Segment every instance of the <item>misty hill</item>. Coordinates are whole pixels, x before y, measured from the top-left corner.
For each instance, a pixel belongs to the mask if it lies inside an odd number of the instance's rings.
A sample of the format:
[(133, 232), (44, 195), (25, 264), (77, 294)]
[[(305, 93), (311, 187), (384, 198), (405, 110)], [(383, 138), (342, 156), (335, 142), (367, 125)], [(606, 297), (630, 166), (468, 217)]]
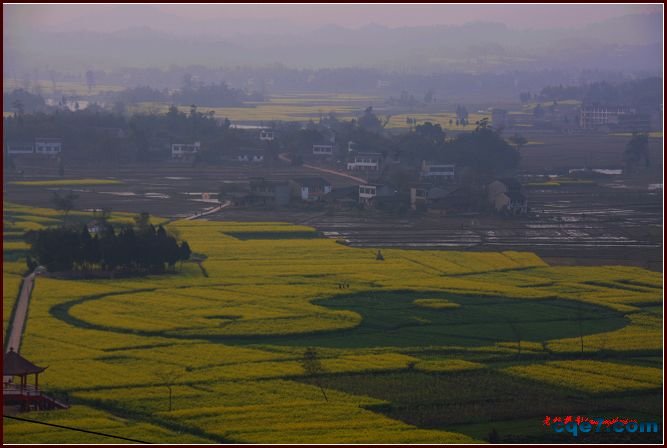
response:
[[(91, 68), (107, 70), (122, 67), (138, 67), (200, 64), (211, 67), (227, 67), (239, 65), (263, 66), (279, 63), (292, 67), (314, 68), (355, 66), (407, 72), (448, 72), (463, 71), (470, 72), (557, 69), (585, 70), (589, 69), (660, 74), (662, 49), (661, 18), (656, 14), (627, 15), (577, 28), (518, 30), (499, 23), (470, 23), (458, 26), (433, 26), (394, 28), (372, 25), (353, 29), (336, 26), (326, 26), (311, 30), (303, 29), (285, 30), (287, 24), (267, 24), (261, 21), (237, 21), (234, 25), (218, 21), (189, 21), (161, 12), (151, 19), (151, 28), (144, 27), (138, 18), (125, 20), (129, 28), (119, 31), (105, 31), (103, 26), (94, 31), (74, 31), (78, 29), (95, 28), (96, 18), (84, 18), (67, 26), (73, 31), (40, 31), (13, 28), (5, 32), (4, 47), (5, 77), (48, 67), (63, 71), (79, 71)], [(151, 12), (151, 7), (143, 6), (138, 17)]]

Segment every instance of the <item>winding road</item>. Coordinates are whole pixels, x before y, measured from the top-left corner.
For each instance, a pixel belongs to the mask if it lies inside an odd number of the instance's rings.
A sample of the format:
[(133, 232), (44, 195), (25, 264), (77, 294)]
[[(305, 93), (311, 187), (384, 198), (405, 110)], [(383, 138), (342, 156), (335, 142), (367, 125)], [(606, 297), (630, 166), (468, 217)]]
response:
[[(302, 167), (318, 171), (325, 173), (339, 176), (347, 178), (363, 184), (366, 184), (368, 181), (365, 179), (348, 174), (339, 172), (335, 170), (323, 168), (307, 164), (301, 164)], [(291, 163), (291, 159), (287, 157), (286, 153), (279, 154), (280, 159), (286, 162)]]

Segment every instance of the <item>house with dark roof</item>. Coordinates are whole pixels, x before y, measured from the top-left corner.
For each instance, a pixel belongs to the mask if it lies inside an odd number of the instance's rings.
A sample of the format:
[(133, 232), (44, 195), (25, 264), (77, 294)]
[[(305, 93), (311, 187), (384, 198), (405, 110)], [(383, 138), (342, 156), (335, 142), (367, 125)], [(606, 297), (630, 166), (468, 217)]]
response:
[(231, 152), (231, 160), (236, 162), (249, 163), (260, 163), (264, 162), (265, 157), (265, 153), (264, 149), (252, 148), (240, 148)]
[(454, 211), (465, 210), (470, 207), (470, 197), (461, 186), (453, 185), (443, 186), (424, 183), (413, 185), (410, 189), (410, 205), (412, 210), (427, 211), (436, 211), (440, 213)]
[(290, 184), (292, 189), (292, 196), (300, 198), (301, 200), (310, 202), (322, 200), (324, 196), (332, 191), (332, 185), (321, 177), (314, 176), (310, 177), (303, 177), (290, 180)]
[(250, 194), (248, 197), (249, 202), (254, 203), (260, 203), (266, 205), (285, 205), (289, 203), (291, 190), (289, 182), (285, 181), (269, 180), (262, 178), (254, 178), (249, 181)]
[(512, 178), (496, 179), (487, 186), (487, 196), (489, 201), (492, 205), (496, 212), (516, 215), (517, 214), (525, 214), (528, 210), (528, 202), (525, 196), (522, 194), (520, 182), (516, 179)]

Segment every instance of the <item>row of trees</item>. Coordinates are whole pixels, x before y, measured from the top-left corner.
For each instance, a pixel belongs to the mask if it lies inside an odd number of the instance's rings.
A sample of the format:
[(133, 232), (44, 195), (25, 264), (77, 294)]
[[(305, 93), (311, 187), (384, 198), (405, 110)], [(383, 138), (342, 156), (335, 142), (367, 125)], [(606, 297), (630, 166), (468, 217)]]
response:
[[(598, 82), (577, 86), (565, 86), (561, 85), (544, 87), (534, 99), (542, 101), (559, 101), (571, 99), (576, 99), (588, 103), (597, 103), (611, 105), (624, 105), (637, 108), (641, 111), (649, 113), (659, 109), (662, 92), (662, 79), (655, 77), (649, 77), (640, 79), (614, 83), (606, 82)], [(531, 96), (527, 93), (522, 93), (520, 97), (522, 101), (528, 101)]]
[(87, 225), (58, 227), (26, 232), (25, 241), (31, 245), (27, 262), (30, 269), (34, 269), (38, 265), (43, 265), (51, 272), (74, 271), (86, 272), (99, 270), (134, 274), (163, 273), (168, 269), (174, 271), (177, 263), (190, 259), (191, 251), (187, 241), (179, 242), (161, 226), (156, 227), (147, 223), (145, 217), (137, 220), (138, 226), (123, 226), (118, 229), (108, 222), (96, 222), (93, 235)]
[(184, 84), (179, 90), (171, 91), (167, 89), (160, 90), (145, 86), (140, 86), (126, 89), (118, 93), (115, 99), (121, 103), (130, 104), (142, 102), (170, 102), (181, 105), (195, 104), (208, 107), (239, 106), (245, 101), (264, 101), (264, 96), (259, 92), (247, 93), (242, 90), (229, 87), (225, 82), (206, 84), (199, 83), (192, 81), (191, 77), (186, 77)]
[[(347, 158), (347, 141), (353, 141), (357, 150), (382, 153), (386, 156), (395, 156), (403, 163), (419, 164), (423, 159), (487, 169), (489, 164), (501, 168), (517, 166), (518, 156), (501, 136), (499, 131), (490, 128), (485, 121), (471, 136), (462, 135), (447, 141), (445, 132), (440, 126), (429, 123), (414, 126), (409, 133), (393, 136), (384, 130), (389, 117), (378, 117), (372, 107), (367, 108), (354, 120), (338, 120), (334, 114), (321, 117), (319, 123), (312, 122), (303, 127), (297, 123), (273, 124), (278, 133), (274, 142), (259, 142), (257, 133), (230, 127), (229, 121), (219, 120), (211, 113), (202, 113), (193, 104), (188, 114), (172, 106), (166, 114), (153, 113), (135, 114), (129, 117), (94, 107), (79, 111), (58, 111), (52, 114), (27, 114), (22, 117), (5, 117), (5, 127), (8, 140), (29, 141), (36, 136), (62, 137), (65, 147), (62, 157), (66, 160), (88, 160), (106, 163), (158, 160), (170, 157), (170, 143), (201, 141), (202, 147), (198, 160), (207, 163), (216, 163), (241, 147), (262, 147), (267, 150), (264, 160), (270, 160), (282, 152), (290, 151), (294, 159), (312, 154), (312, 145), (335, 141), (341, 158)], [(464, 106), (458, 106), (456, 115), (463, 120), (468, 114)]]

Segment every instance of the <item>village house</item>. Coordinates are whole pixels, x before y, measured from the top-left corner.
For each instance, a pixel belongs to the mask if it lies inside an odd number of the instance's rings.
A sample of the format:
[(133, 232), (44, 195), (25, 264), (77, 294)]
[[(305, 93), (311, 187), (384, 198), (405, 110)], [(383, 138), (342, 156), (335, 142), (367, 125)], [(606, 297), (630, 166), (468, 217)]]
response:
[(347, 164), (347, 170), (352, 171), (379, 171), (381, 166), (382, 160), (382, 155), (379, 153), (363, 152), (355, 155)]
[(47, 155), (51, 156), (60, 154), (62, 151), (62, 140), (59, 138), (35, 138), (35, 154), (43, 155)]
[(487, 187), (487, 196), (489, 201), (497, 212), (516, 215), (517, 214), (525, 214), (528, 210), (528, 204), (527, 200), (521, 191), (521, 185), (518, 180), (510, 178), (500, 179), (491, 182)]
[(389, 185), (383, 184), (363, 184), (358, 186), (358, 191), (359, 203), (367, 205), (373, 205), (373, 203), (377, 201), (378, 198), (393, 196), (397, 193), (395, 189)]
[(86, 224), (86, 226), (87, 230), (91, 236), (103, 234), (105, 227), (105, 223), (102, 221), (95, 219), (90, 221)]
[(304, 177), (291, 180), (290, 184), (292, 188), (292, 195), (301, 199), (301, 200), (309, 202), (322, 200), (324, 196), (332, 191), (332, 187), (330, 183), (321, 177)]
[(191, 144), (172, 144), (171, 149), (172, 159), (185, 160), (190, 160), (194, 158), (199, 152), (200, 148), (200, 142), (195, 142)]
[(238, 162), (260, 163), (264, 161), (265, 152), (263, 149), (251, 148), (240, 148), (232, 152), (231, 160)]
[(7, 150), (7, 154), (13, 155), (32, 154), (34, 153), (34, 144), (30, 142), (22, 141), (24, 142), (18, 141), (13, 142), (7, 142), (6, 146)]
[(439, 183), (448, 182), (453, 182), (455, 179), (455, 165), (451, 164), (438, 164), (424, 160), (422, 163), (420, 171), (420, 180)]
[(260, 136), (259, 134), (260, 141), (273, 141), (275, 137), (275, 135), (274, 130), (270, 129), (261, 129), (260, 132)]
[(320, 156), (329, 156), (333, 155), (334, 148), (332, 144), (314, 144), (312, 148), (312, 151), (313, 155)]
[(460, 211), (467, 210), (470, 205), (470, 200), (469, 196), (462, 187), (454, 185), (442, 186), (421, 183), (414, 185), (410, 188), (410, 208), (415, 211), (434, 212), (442, 214), (454, 211)]
[(589, 104), (582, 106), (579, 112), (579, 125), (583, 129), (594, 129), (602, 126), (609, 127), (617, 126), (622, 121), (627, 120), (626, 116), (636, 115), (637, 111), (628, 107), (616, 106), (605, 106), (598, 104)]
[(249, 201), (253, 203), (260, 203), (266, 205), (275, 205), (279, 206), (286, 205), (290, 202), (290, 198), (291, 190), (289, 182), (285, 181), (281, 181), (267, 180), (263, 178), (252, 178), (249, 183), (250, 189)]
[(358, 204), (359, 200), (358, 198), (359, 194), (358, 187), (354, 186), (350, 186), (346, 187), (342, 187), (334, 189), (322, 197), (322, 200), (333, 207), (339, 209), (349, 208)]

